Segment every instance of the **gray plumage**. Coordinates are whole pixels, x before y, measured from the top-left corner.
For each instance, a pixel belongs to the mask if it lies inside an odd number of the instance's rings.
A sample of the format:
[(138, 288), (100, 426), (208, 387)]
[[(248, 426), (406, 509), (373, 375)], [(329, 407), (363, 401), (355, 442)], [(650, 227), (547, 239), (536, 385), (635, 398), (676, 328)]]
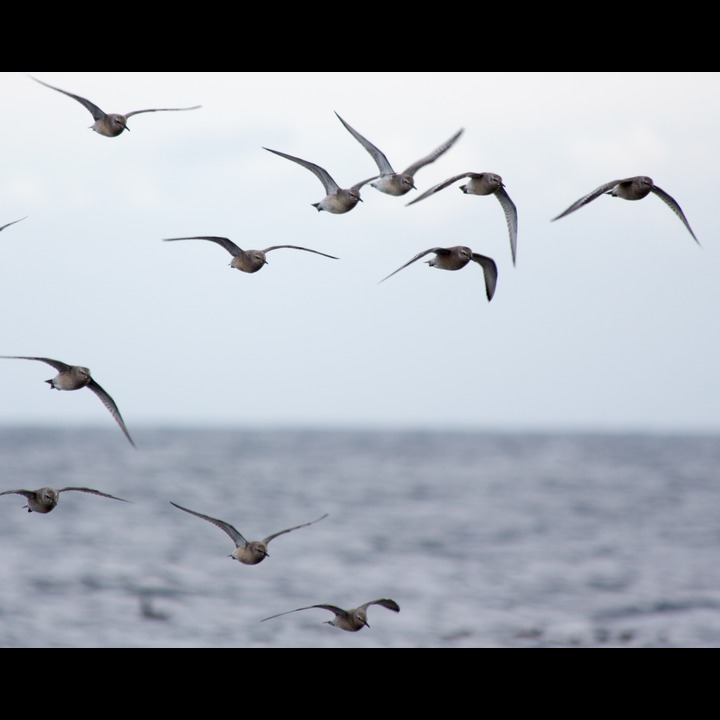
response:
[(62, 391), (75, 391), (87, 388), (96, 395), (110, 412), (133, 447), (136, 446), (130, 435), (117, 405), (110, 395), (92, 378), (90, 369), (79, 366), (72, 366), (53, 359), (38, 357), (14, 356), (0, 356), (0, 359), (10, 359), (42, 362), (49, 365), (59, 372), (55, 378), (45, 381), (52, 389)]
[(27, 219), (27, 217), (16, 221), (11, 222), (5, 225), (0, 227), (0, 232), (10, 227)]
[(371, 186), (383, 193), (395, 196), (402, 196), (415, 189), (415, 176), (419, 170), (433, 163), (452, 148), (464, 133), (464, 129), (462, 129), (446, 142), (437, 148), (433, 152), (414, 163), (401, 173), (396, 172), (385, 154), (376, 146), (346, 122), (337, 112), (337, 117), (348, 131), (365, 149), (372, 157), (381, 173), (379, 179), (372, 182)]
[(355, 208), (362, 200), (360, 192), (362, 188), (377, 177), (370, 178), (359, 183), (348, 189), (341, 188), (328, 171), (316, 164), (285, 153), (267, 148), (263, 148), (267, 151), (291, 161), (311, 171), (322, 183), (326, 192), (326, 197), (318, 203), (312, 205), (320, 212), (328, 212), (332, 214), (346, 214)]
[(496, 293), (498, 277), (498, 270), (496, 262), (488, 257), (473, 252), (470, 248), (462, 246), (448, 248), (433, 248), (420, 253), (407, 263), (381, 281), (383, 283), (406, 268), (430, 254), (434, 254), (437, 256), (426, 263), (431, 267), (444, 270), (455, 271), (463, 269), (472, 261), (478, 264), (483, 268), (488, 301), (492, 301)]
[(170, 242), (194, 240), (210, 241), (222, 247), (234, 257), (229, 266), (245, 273), (253, 274), (259, 271), (269, 264), (266, 257), (268, 253), (281, 249), (292, 249), (316, 254), (328, 258), (337, 260), (338, 258), (315, 250), (293, 245), (280, 245), (267, 248), (263, 250), (243, 250), (228, 238), (212, 236), (193, 236), (195, 237), (172, 238), (163, 241)]
[(80, 492), (126, 503), (130, 502), (119, 498), (93, 489), (77, 487), (68, 487), (63, 489), (45, 488), (36, 491), (20, 490), (16, 490), (1, 492), (0, 496), (17, 495), (24, 496), (28, 501), (28, 505), (24, 507), (31, 513), (35, 513), (45, 515), (53, 511), (57, 507), (61, 493), (72, 492)]
[(311, 522), (275, 533), (260, 541), (248, 541), (235, 527), (224, 521), (193, 511), (171, 502), (171, 505), (184, 512), (204, 520), (216, 526), (228, 535), (235, 544), (236, 549), (230, 557), (245, 565), (252, 566), (259, 565), (269, 556), (268, 547), (271, 542), (280, 536), (314, 525), (327, 518), (327, 514)]
[(93, 103), (85, 98), (49, 84), (29, 75), (32, 80), (46, 87), (54, 90), (74, 99), (86, 108), (92, 115), (95, 122), (91, 127), (95, 132), (106, 137), (115, 138), (126, 130), (130, 131), (127, 124), (128, 119), (135, 115), (147, 113), (186, 111), (200, 109), (200, 105), (182, 108), (156, 108), (132, 111), (124, 114), (106, 113)]
[(637, 176), (619, 180), (615, 180), (600, 186), (593, 191), (577, 201), (561, 214), (554, 218), (554, 222), (569, 215), (603, 195), (608, 195), (630, 201), (637, 201), (643, 199), (652, 193), (661, 199), (677, 216), (683, 223), (698, 245), (701, 245), (678, 202), (666, 192), (657, 186), (652, 179), (646, 176)]
[(349, 610), (345, 610), (336, 606), (322, 604), (302, 608), (272, 616), (261, 621), (265, 622), (296, 613), (313, 609), (320, 609), (329, 611), (335, 615), (335, 619), (326, 623), (327, 624), (347, 632), (358, 632), (366, 627), (370, 628), (367, 619), (367, 613), (370, 606), (381, 606), (396, 613), (400, 613), (400, 607), (394, 600), (386, 599), (380, 599), (365, 604), (357, 608)]
[(409, 207), (437, 193), (459, 181), (468, 178), (469, 182), (459, 188), (466, 195), (486, 196), (493, 195), (498, 199), (506, 218), (510, 239), (513, 264), (517, 266), (518, 216), (517, 208), (507, 193), (502, 177), (494, 173), (464, 173), (453, 177), (433, 187), (411, 202), (406, 205)]

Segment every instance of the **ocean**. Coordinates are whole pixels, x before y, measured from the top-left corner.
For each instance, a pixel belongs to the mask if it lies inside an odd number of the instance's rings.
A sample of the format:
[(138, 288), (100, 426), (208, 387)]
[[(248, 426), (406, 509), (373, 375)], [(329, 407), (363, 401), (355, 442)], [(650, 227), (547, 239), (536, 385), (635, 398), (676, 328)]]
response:
[[(131, 449), (117, 428), (99, 429), (0, 429), (1, 490), (88, 487), (131, 501), (127, 504), (82, 493), (65, 493), (51, 515), (28, 514), (21, 496), (0, 496), (0, 648), (720, 648), (720, 437), (706, 436), (224, 430), (136, 430), (137, 452)], [(319, 523), (273, 540), (265, 563), (249, 568), (229, 559), (235, 543), (220, 528), (172, 507), (171, 502), (230, 523), (250, 541), (329, 515)], [(369, 627), (354, 635), (324, 624), (334, 615), (317, 608), (262, 622), (268, 616), (318, 604), (352, 608), (382, 597), (396, 600), (402, 612), (370, 607)]]

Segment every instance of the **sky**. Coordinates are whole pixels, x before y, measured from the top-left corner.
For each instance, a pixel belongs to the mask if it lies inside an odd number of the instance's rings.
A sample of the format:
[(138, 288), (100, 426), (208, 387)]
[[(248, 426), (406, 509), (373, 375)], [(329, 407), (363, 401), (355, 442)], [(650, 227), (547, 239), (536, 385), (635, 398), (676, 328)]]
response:
[[(720, 431), (719, 234), (716, 174), (720, 163), (720, 73), (472, 73), (2, 72), (0, 225), (28, 216), (0, 234), (0, 355), (43, 356), (86, 367), (115, 400), (132, 435), (154, 426), (522, 431), (711, 432)], [(0, 426), (113, 425), (112, 418), (92, 392), (49, 393), (53, 369), (41, 363), (0, 360)], [(269, 147), (320, 164), (345, 188), (376, 173), (372, 158), (342, 126), (335, 112), (382, 149), (399, 172), (465, 128), (456, 147), (415, 175), (418, 191), (400, 199), (364, 187), (362, 204), (347, 215), (318, 214), (313, 207), (326, 193), (312, 172), (264, 150)], [(405, 204), (439, 182), (467, 171), (500, 174), (519, 213), (518, 266), (513, 268), (505, 217), (496, 198), (464, 196), (457, 184), (410, 208)], [(645, 174), (680, 203), (702, 246), (697, 245), (677, 217), (655, 195), (634, 203), (604, 196), (567, 218), (550, 221), (578, 199), (608, 181)], [(423, 250), (461, 245), (496, 260), (499, 270), (497, 295), (488, 304), (480, 266), (445, 273), (418, 262), (384, 283), (378, 282)], [(270, 265), (253, 276), (229, 268), (230, 254), (210, 242), (164, 243), (162, 239), (197, 235), (224, 235), (246, 250), (291, 243), (339, 257), (339, 261), (285, 249), (269, 254)], [(130, 131), (110, 140), (91, 131), (92, 115), (77, 101), (34, 82), (29, 75), (88, 99), (107, 112), (203, 105), (192, 112), (143, 114), (130, 119)]]

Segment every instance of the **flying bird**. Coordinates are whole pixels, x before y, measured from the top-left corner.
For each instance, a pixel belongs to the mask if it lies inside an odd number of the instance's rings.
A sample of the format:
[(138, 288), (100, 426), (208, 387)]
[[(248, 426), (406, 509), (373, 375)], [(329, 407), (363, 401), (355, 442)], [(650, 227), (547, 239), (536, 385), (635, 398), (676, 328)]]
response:
[(171, 502), (172, 505), (178, 509), (204, 520), (216, 526), (228, 535), (236, 545), (236, 549), (229, 558), (248, 566), (256, 566), (263, 562), (269, 557), (268, 546), (272, 541), (281, 536), (318, 523), (327, 518), (327, 514), (314, 521), (273, 534), (261, 541), (248, 542), (240, 532), (231, 525), (223, 521), (193, 511)]
[(323, 168), (313, 163), (285, 153), (267, 148), (262, 148), (272, 153), (296, 163), (309, 170), (318, 177), (326, 190), (326, 197), (321, 201), (312, 205), (320, 212), (328, 212), (334, 214), (346, 214), (355, 208), (362, 200), (360, 192), (362, 188), (377, 177), (370, 178), (359, 183), (348, 189), (342, 189), (328, 172)]
[(23, 218), (17, 221), (11, 222), (5, 225), (0, 227), (0, 232), (1, 232), (11, 226), (23, 221), (24, 220), (28, 218)]
[(513, 264), (517, 265), (518, 213), (515, 205), (507, 193), (502, 177), (494, 173), (484, 172), (486, 173), (464, 173), (453, 177), (437, 185), (424, 193), (416, 199), (406, 205), (409, 207), (435, 194), (461, 180), (468, 178), (468, 182), (460, 188), (463, 193), (467, 195), (487, 196), (494, 195), (500, 203), (504, 212), (510, 236)]
[(72, 366), (56, 360), (38, 357), (12, 356), (0, 356), (0, 359), (10, 359), (42, 362), (49, 365), (59, 372), (55, 378), (45, 381), (52, 389), (60, 391), (76, 391), (87, 387), (98, 397), (113, 416), (133, 448), (135, 444), (126, 427), (119, 410), (116, 404), (109, 394), (93, 379), (89, 369), (81, 366)]
[(608, 195), (630, 201), (637, 201), (646, 198), (651, 192), (667, 204), (674, 213), (679, 217), (698, 245), (701, 245), (678, 202), (666, 192), (657, 186), (652, 179), (646, 176), (638, 176), (606, 183), (577, 201), (561, 214), (553, 219), (553, 222), (565, 217), (583, 207), (603, 195)]
[(337, 260), (339, 258), (306, 248), (292, 245), (273, 246), (264, 250), (243, 250), (228, 238), (209, 236), (197, 236), (195, 237), (173, 238), (164, 240), (164, 242), (171, 242), (191, 240), (203, 240), (213, 242), (219, 245), (229, 252), (234, 257), (229, 267), (251, 274), (256, 273), (269, 264), (266, 257), (268, 253), (281, 249), (293, 249), (312, 253), (328, 258)]
[(496, 262), (488, 257), (475, 253), (468, 247), (459, 246), (450, 248), (435, 248), (427, 250), (419, 254), (400, 268), (382, 280), (381, 284), (406, 268), (430, 254), (436, 254), (435, 258), (426, 263), (431, 267), (451, 271), (457, 271), (463, 269), (471, 262), (476, 262), (483, 268), (488, 301), (492, 301), (496, 292), (498, 277), (498, 270)]
[(336, 113), (338, 118), (344, 126), (366, 150), (371, 156), (379, 168), (381, 175), (371, 186), (383, 193), (395, 196), (405, 196), (409, 191), (417, 189), (415, 185), (415, 176), (419, 170), (433, 163), (453, 147), (464, 133), (463, 128), (449, 140), (427, 156), (416, 162), (401, 173), (396, 172), (384, 153), (347, 123), (340, 115)]
[(347, 632), (357, 633), (366, 627), (370, 628), (367, 619), (368, 608), (376, 605), (381, 606), (396, 613), (400, 613), (400, 607), (395, 601), (387, 599), (382, 599), (367, 603), (355, 609), (349, 610), (345, 610), (332, 605), (316, 605), (295, 610), (270, 617), (260, 621), (264, 622), (299, 612), (314, 609), (320, 609), (330, 611), (335, 615), (335, 619), (326, 623), (324, 623)]
[(199, 109), (201, 105), (183, 108), (158, 108), (132, 111), (124, 114), (106, 113), (89, 100), (46, 83), (30, 75), (29, 77), (38, 83), (72, 98), (84, 106), (92, 115), (95, 121), (91, 128), (96, 132), (106, 137), (113, 138), (119, 136), (123, 131), (128, 130), (127, 122), (132, 116), (145, 113), (184, 111)]
[(34, 513), (46, 515), (52, 512), (57, 506), (59, 502), (61, 494), (67, 492), (80, 492), (128, 503), (129, 501), (92, 489), (86, 488), (81, 488), (69, 487), (64, 489), (44, 488), (36, 491), (20, 490), (1, 492), (0, 496), (15, 495), (24, 496), (28, 502), (24, 509), (27, 509), (29, 513)]

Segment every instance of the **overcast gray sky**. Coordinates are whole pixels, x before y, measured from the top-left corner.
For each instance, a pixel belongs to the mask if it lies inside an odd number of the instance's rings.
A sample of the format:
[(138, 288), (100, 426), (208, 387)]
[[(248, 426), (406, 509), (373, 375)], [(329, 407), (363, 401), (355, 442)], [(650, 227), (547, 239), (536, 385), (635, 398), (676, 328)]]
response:
[[(197, 112), (144, 114), (130, 119), (130, 132), (110, 140), (88, 130), (93, 118), (79, 103), (10, 71), (3, 76), (0, 226), (27, 215), (29, 219), (0, 233), (0, 355), (40, 355), (87, 366), (117, 402), (132, 434), (152, 425), (465, 428), (720, 431), (719, 244), (716, 177), (720, 163), (720, 73), (208, 73), (32, 72), (35, 77), (93, 101), (107, 112), (202, 104)], [(346, 216), (319, 215), (312, 207), (325, 193), (311, 172), (261, 149), (269, 147), (316, 162), (347, 187), (376, 172), (370, 157), (337, 120), (334, 110), (384, 151), (398, 171), (425, 155), (463, 127), (467, 131), (453, 150), (415, 176), (420, 192), (460, 172), (500, 173), (519, 212), (518, 268), (513, 268), (504, 216), (496, 199), (465, 196), (455, 186), (415, 206), (366, 187), (363, 204)], [(43, 382), (55, 373), (45, 365), (5, 360), (0, 367), (0, 424), (113, 424), (110, 416), (92, 393), (52, 394)], [(577, 199), (609, 180), (645, 174), (679, 201), (703, 246), (701, 250), (671, 211), (655, 195), (635, 204), (604, 196), (559, 223), (550, 221)], [(497, 295), (488, 305), (479, 266), (449, 274), (417, 263), (381, 286), (377, 282), (424, 249), (463, 244), (496, 260), (500, 273)], [(230, 256), (213, 243), (162, 243), (164, 238), (201, 234), (227, 236), (246, 249), (291, 243), (339, 256), (340, 262), (290, 250), (272, 253), (269, 267), (252, 277), (229, 269)]]

